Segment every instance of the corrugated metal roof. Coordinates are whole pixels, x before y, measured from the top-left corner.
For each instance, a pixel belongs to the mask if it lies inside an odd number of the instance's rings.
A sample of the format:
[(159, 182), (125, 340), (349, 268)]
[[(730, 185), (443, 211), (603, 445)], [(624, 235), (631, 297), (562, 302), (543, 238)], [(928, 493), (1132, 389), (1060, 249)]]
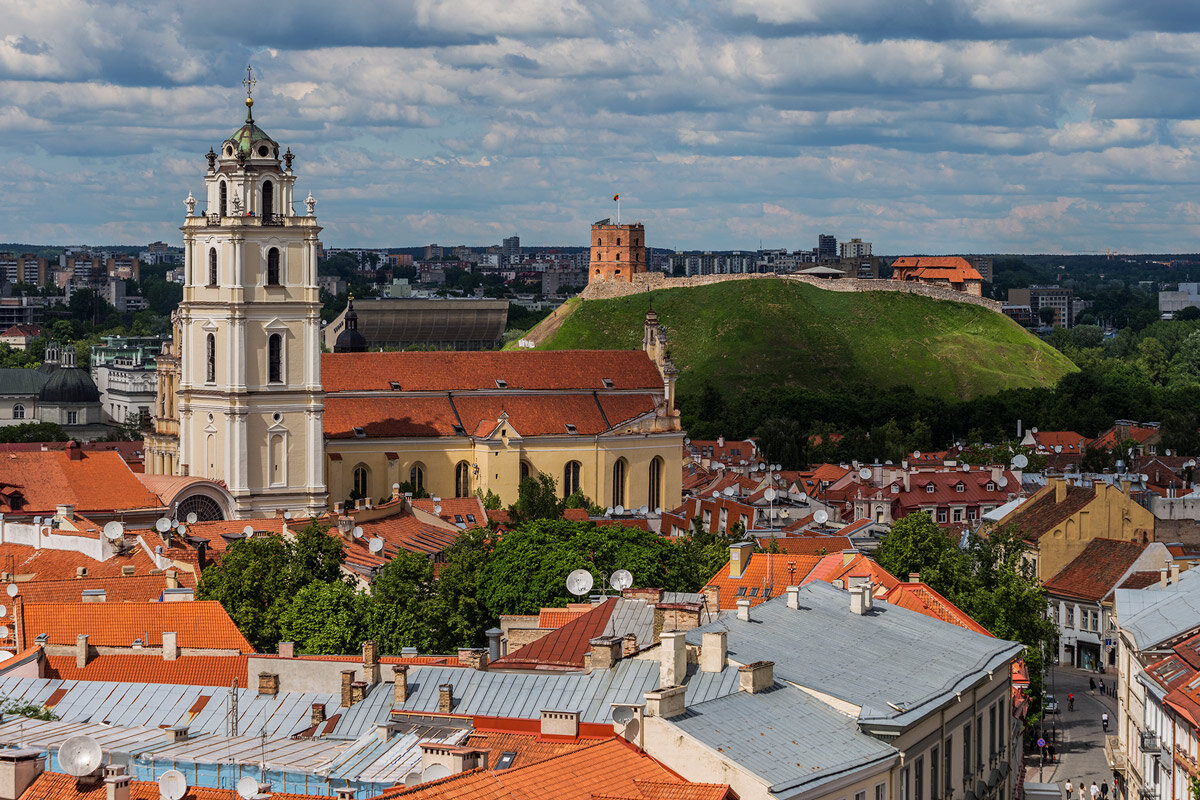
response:
[(394, 695), (392, 683), (380, 683), (370, 687), (364, 699), (344, 711), (333, 729), (326, 737), (331, 738), (356, 738), (375, 726), (389, 721), (391, 706)]
[(1130, 634), (1139, 650), (1151, 649), (1165, 642), (1194, 630), (1200, 622), (1200, 571), (1187, 570), (1182, 573), (1178, 580), (1164, 588), (1152, 587), (1137, 590), (1119, 589), (1115, 592), (1115, 609), (1119, 628)]
[(735, 763), (754, 773), (770, 785), (771, 793), (792, 789), (808, 790), (815, 785), (874, 763), (883, 767), (900, 756), (898, 750), (860, 731), (855, 721), (796, 688), (777, 683), (773, 689), (754, 694), (740, 692), (687, 708), (684, 715), (672, 718), (670, 722)]
[[(228, 732), (230, 690), (226, 688), (127, 683), (66, 681), (33, 678), (1, 677), (0, 694), (16, 701), (43, 705), (58, 688), (67, 690), (51, 710), (61, 720), (71, 722), (93, 722), (128, 727), (168, 727), (186, 724), (192, 732), (224, 734)], [(324, 703), (336, 709), (340, 698), (336, 694), (285, 692), (274, 695), (260, 695), (255, 690), (238, 689), (238, 733), (247, 736), (288, 736), (311, 725), (311, 704)], [(195, 715), (189, 711), (203, 696), (210, 699)]]
[(618, 598), (604, 629), (602, 635), (622, 637), (631, 633), (636, 636), (639, 648), (645, 648), (653, 643), (653, 630), (654, 608), (644, 600)]
[[(688, 644), (700, 645), (704, 631), (727, 630), (729, 657), (742, 664), (772, 660), (776, 677), (826, 693), (861, 707), (860, 721), (873, 720), (890, 725), (906, 726), (958, 691), (1015, 657), (1021, 650), (1021, 645), (990, 637), (905, 609), (880, 602), (864, 616), (851, 612), (849, 593), (819, 581), (800, 587), (800, 610), (789, 609), (783, 596), (754, 607), (749, 623), (732, 616), (687, 632)], [(847, 654), (861, 651), (869, 646), (872, 663), (884, 665), (880, 670), (847, 669)]]

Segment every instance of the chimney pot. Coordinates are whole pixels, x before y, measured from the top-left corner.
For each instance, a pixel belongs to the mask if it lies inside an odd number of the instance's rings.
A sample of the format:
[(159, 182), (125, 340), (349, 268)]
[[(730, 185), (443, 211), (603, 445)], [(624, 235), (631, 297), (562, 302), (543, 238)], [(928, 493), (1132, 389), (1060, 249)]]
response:
[(178, 643), (177, 632), (162, 632), (163, 652), (163, 656), (164, 660), (169, 661), (177, 660), (180, 654), (180, 650)]
[(908, 574), (908, 583), (920, 583), (921, 577), (919, 572), (913, 572)]
[(278, 674), (264, 671), (259, 673), (259, 684), (258, 693), (261, 695), (268, 695), (273, 696), (278, 694), (279, 682), (279, 678)]
[(758, 661), (739, 667), (739, 688), (743, 691), (750, 694), (757, 693), (769, 688), (774, 685), (773, 672), (774, 661)]
[(489, 664), (497, 661), (501, 656), (501, 639), (503, 635), (503, 630), (499, 628), (492, 628), (485, 632), (488, 642), (488, 650)]
[(1170, 565), (1170, 577), (1171, 583), (1175, 583), (1179, 580), (1180, 570), (1180, 566), (1178, 562), (1172, 561)]
[(394, 675), (394, 693), (393, 706), (399, 706), (406, 702), (408, 693), (407, 678), (408, 666), (400, 664), (393, 667)]
[(90, 654), (88, 640), (88, 634), (78, 634), (76, 638), (76, 646), (75, 650), (76, 660), (76, 669), (83, 669), (87, 665)]
[(294, 658), (294, 642), (287, 642), (281, 641), (278, 645), (278, 655), (283, 658)]
[(719, 673), (725, 669), (727, 658), (727, 633), (723, 631), (703, 632), (700, 656), (700, 671), (708, 673)]
[(745, 598), (737, 599), (737, 618), (742, 621), (747, 622), (751, 620), (750, 612), (751, 606), (750, 600)]
[(661, 634), (660, 667), (660, 687), (678, 686), (683, 683), (686, 673), (687, 662), (686, 653), (686, 634), (683, 630), (666, 631)]
[(44, 757), (41, 751), (30, 749), (0, 749), (0, 799), (5, 800), (17, 800), (44, 770)]
[(787, 606), (789, 609), (798, 610), (800, 606), (799, 601), (800, 586), (786, 586)]
[(623, 638), (614, 636), (603, 636), (591, 639), (589, 643), (590, 647), (591, 665), (593, 669), (606, 670), (611, 669), (621, 658), (623, 647)]
[(311, 722), (312, 726), (316, 726), (322, 723), (326, 720), (326, 707), (324, 703), (312, 703)]
[(453, 685), (449, 683), (439, 685), (439, 704), (438, 709), (439, 713), (448, 714), (453, 710), (454, 701), (453, 700)]
[(343, 670), (341, 673), (341, 707), (348, 708), (353, 705), (353, 700), (351, 687), (354, 680), (355, 670)]

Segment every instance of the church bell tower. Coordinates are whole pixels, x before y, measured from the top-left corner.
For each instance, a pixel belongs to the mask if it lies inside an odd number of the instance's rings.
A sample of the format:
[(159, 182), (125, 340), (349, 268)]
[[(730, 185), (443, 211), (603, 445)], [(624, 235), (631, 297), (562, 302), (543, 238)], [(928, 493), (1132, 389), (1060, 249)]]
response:
[(320, 379), (320, 307), (316, 280), (319, 231), (311, 192), (298, 215), (295, 209), (293, 156), (256, 125), (253, 116), (253, 75), (247, 70), (246, 122), (207, 157), (206, 207), (198, 213), (196, 200), (189, 192), (183, 228), (186, 270), (184, 294), (180, 309), (179, 472), (224, 482), (236, 501), (236, 516), (244, 517), (288, 510), (294, 515), (323, 513), (327, 500), (323, 469), (323, 398)]

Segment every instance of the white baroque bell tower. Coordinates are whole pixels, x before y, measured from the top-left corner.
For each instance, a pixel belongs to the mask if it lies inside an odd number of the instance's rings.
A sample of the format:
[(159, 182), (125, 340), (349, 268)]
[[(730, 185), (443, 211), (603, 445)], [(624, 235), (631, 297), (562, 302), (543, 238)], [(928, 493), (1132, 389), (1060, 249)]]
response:
[(281, 156), (278, 144), (253, 122), (252, 74), (247, 70), (246, 123), (221, 145), (219, 154), (210, 149), (205, 177), (207, 208), (197, 215), (190, 194), (183, 232), (186, 263), (185, 293), (180, 307), (181, 357), (179, 396), (179, 461), (181, 473), (223, 481), (236, 501), (236, 516), (268, 515), (280, 509), (297, 514), (323, 514), (327, 498), (323, 466), (323, 396), (320, 379), (320, 307), (316, 280), (319, 231), (311, 193), (305, 203), (307, 213), (295, 214), (291, 149)]

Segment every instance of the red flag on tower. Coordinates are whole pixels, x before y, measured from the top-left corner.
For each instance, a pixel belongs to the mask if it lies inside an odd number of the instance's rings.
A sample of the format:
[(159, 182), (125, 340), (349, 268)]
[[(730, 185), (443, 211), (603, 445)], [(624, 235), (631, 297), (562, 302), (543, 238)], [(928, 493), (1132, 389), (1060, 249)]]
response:
[(613, 197), (613, 201), (615, 202), (619, 200), (619, 194), (615, 194)]

